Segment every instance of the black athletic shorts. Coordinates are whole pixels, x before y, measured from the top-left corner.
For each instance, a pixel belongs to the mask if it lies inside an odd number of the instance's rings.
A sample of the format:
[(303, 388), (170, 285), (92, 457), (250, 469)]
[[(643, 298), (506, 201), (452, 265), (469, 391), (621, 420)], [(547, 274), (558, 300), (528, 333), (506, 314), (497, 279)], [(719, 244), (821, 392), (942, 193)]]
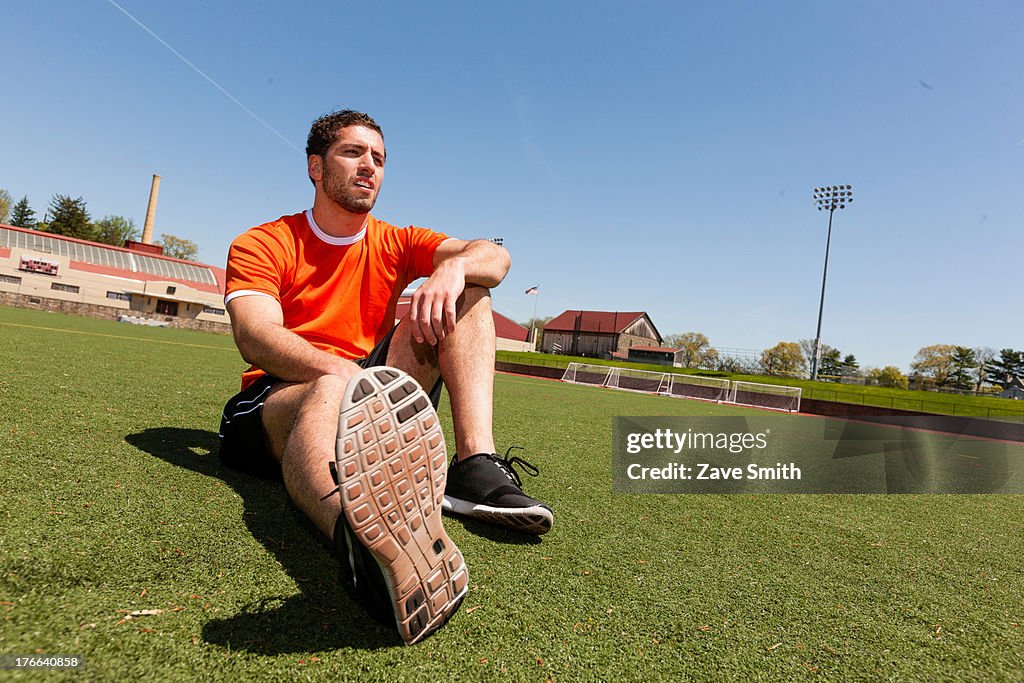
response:
[[(283, 480), (280, 465), (273, 456), (264, 436), (262, 421), (262, 410), (264, 403), (272, 388), (283, 380), (270, 375), (264, 375), (246, 389), (229, 399), (222, 415), (220, 430), (220, 457), (223, 463), (232, 468), (261, 478)], [(375, 346), (366, 358), (354, 361), (363, 368), (374, 367), (385, 365), (395, 327), (390, 332)], [(439, 402), (443, 383), (439, 378), (428, 394), (436, 410)]]

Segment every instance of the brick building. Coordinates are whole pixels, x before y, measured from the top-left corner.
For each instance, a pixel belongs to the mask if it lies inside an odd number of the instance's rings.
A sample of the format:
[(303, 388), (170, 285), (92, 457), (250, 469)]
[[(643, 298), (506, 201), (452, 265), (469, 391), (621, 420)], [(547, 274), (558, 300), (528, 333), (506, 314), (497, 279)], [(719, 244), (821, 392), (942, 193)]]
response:
[(163, 256), (160, 248), (150, 244), (132, 243), (132, 248), (123, 248), (0, 224), (0, 301), (11, 305), (46, 308), (102, 317), (116, 317), (121, 314), (187, 327), (228, 331), (229, 319), (223, 305), (225, 274), (222, 268)]

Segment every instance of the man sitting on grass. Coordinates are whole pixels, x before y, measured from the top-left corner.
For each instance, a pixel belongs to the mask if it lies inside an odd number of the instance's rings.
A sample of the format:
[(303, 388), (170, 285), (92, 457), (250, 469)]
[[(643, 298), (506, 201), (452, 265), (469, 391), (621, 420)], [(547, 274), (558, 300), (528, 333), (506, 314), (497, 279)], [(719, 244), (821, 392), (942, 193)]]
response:
[[(443, 625), (459, 606), (467, 588), (464, 558), (442, 529), (441, 508), (529, 533), (547, 533), (554, 519), (549, 507), (523, 494), (514, 459), (497, 457), (492, 432), (492, 409), (495, 336), (488, 289), (499, 285), (511, 265), (508, 251), (487, 241), (463, 241), (420, 227), (398, 228), (369, 215), (383, 182), (386, 154), (381, 128), (368, 115), (344, 109), (314, 121), (307, 142), (307, 171), (315, 189), (313, 208), (250, 229), (234, 241), (228, 255), (226, 301), (238, 350), (251, 366), (242, 376), (242, 391), (227, 402), (221, 425), (221, 456), (228, 465), (256, 474), (281, 476), (292, 500), (335, 545), (346, 585), (373, 614), (394, 622), (406, 643), (416, 642)], [(449, 468), (436, 412), (442, 379), (449, 391), (457, 451)], [(420, 277), (428, 278), (414, 293), (408, 316), (394, 326), (397, 300), (407, 285)]]

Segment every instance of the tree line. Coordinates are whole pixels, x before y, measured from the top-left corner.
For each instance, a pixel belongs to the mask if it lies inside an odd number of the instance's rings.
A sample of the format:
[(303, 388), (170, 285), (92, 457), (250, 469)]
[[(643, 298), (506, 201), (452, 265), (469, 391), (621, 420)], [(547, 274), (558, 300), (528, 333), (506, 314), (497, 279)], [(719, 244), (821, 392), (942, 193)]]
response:
[[(917, 387), (927, 389), (949, 389), (981, 392), (984, 386), (1004, 389), (1012, 376), (1024, 376), (1024, 350), (1005, 348), (997, 352), (987, 347), (972, 348), (947, 344), (937, 344), (921, 348), (914, 357), (909, 376), (893, 365), (861, 368), (854, 354), (845, 353), (823, 342), (820, 346), (819, 380), (840, 382), (847, 377), (865, 377), (880, 386), (907, 389), (912, 379)], [(668, 347), (680, 349), (679, 357), (683, 367), (728, 372), (790, 376), (805, 376), (810, 374), (815, 340), (803, 339), (798, 342), (781, 342), (748, 357), (723, 355), (711, 345), (707, 336), (698, 331), (666, 336), (663, 343)], [(544, 325), (551, 320), (551, 316), (527, 320), (522, 324), (530, 330), (535, 324), (541, 334)]]
[[(72, 198), (68, 195), (57, 194), (53, 196), (43, 219), (38, 221), (26, 195), (16, 202), (6, 190), (0, 189), (0, 223), (120, 247), (128, 240), (138, 240), (141, 236), (140, 230), (136, 227), (133, 219), (117, 215), (108, 215), (93, 221), (83, 197)], [(194, 261), (198, 258), (198, 247), (195, 242), (164, 233), (156, 244), (163, 247), (163, 253), (170, 257)]]
[[(839, 349), (823, 343), (820, 348), (819, 379), (826, 381), (842, 381), (844, 377), (864, 376), (881, 386), (907, 389), (912, 379), (919, 388), (981, 391), (986, 385), (1004, 389), (1012, 376), (1024, 376), (1024, 350), (1005, 348), (998, 352), (988, 347), (972, 348), (947, 344), (930, 345), (920, 349), (913, 359), (909, 377), (895, 366), (861, 368), (854, 354), (843, 354)], [(712, 347), (706, 335), (697, 332), (666, 336), (665, 342), (667, 346), (681, 349), (680, 358), (684, 367), (723, 371), (759, 373), (783, 376), (801, 376), (810, 374), (815, 342), (807, 338), (796, 342), (781, 342), (748, 358), (720, 357), (719, 351)]]
[(936, 344), (920, 348), (911, 365), (912, 376), (924, 386), (938, 388), (980, 391), (983, 386), (988, 384), (1005, 388), (1011, 376), (1024, 376), (1024, 351), (1005, 348), (997, 352), (987, 347), (972, 348), (948, 344)]

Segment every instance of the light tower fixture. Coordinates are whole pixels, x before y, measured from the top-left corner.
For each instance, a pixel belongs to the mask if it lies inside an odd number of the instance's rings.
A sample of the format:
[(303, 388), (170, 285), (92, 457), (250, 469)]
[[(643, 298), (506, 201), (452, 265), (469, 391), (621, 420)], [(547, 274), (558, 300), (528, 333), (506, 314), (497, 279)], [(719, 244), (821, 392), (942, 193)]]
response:
[(811, 379), (816, 381), (819, 367), (821, 330), (823, 310), (833, 215), (836, 209), (843, 209), (853, 201), (852, 185), (819, 186), (814, 189), (814, 201), (818, 211), (829, 211), (829, 217), (821, 294), (816, 335), (814, 344), (811, 373)]

